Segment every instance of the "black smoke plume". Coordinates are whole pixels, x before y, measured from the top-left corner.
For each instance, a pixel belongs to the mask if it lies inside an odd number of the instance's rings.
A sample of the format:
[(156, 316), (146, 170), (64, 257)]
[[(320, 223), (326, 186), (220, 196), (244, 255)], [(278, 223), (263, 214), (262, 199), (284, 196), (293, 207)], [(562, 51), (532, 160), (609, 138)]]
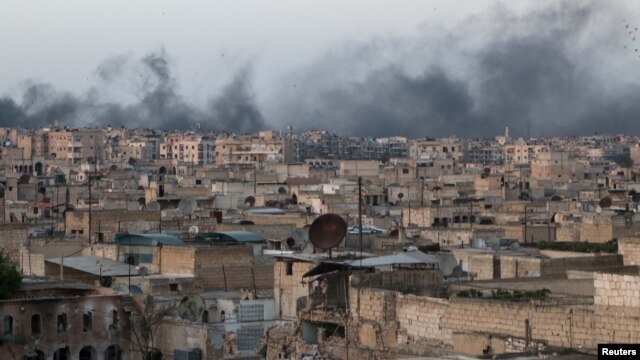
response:
[[(239, 70), (228, 85), (222, 89), (222, 93), (210, 99), (211, 107), (202, 109), (192, 104), (179, 94), (178, 80), (173, 76), (170, 58), (164, 49), (146, 55), (137, 61), (127, 56), (118, 56), (107, 60), (98, 66), (95, 72), (98, 83), (82, 96), (56, 90), (53, 86), (48, 84), (25, 82), (22, 99), (17, 101), (9, 97), (0, 98), (0, 126), (15, 126), (30, 127), (49, 126), (56, 122), (61, 126), (103, 126), (107, 125), (177, 130), (199, 129), (232, 132), (254, 132), (266, 128), (264, 117), (256, 105), (251, 86), (250, 70), (247, 66)], [(135, 102), (110, 101), (109, 92), (117, 92), (124, 88), (133, 88)]]
[(637, 122), (640, 117), (639, 53), (624, 28), (625, 9), (598, 2), (549, 2), (545, 7), (519, 15), (499, 5), (478, 16), (470, 17), (447, 31), (426, 25), (427, 30), (413, 38), (379, 37), (366, 43), (349, 43), (334, 49), (320, 60), (290, 76), (287, 83), (296, 84), (282, 89), (280, 104), (272, 116), (301, 129), (328, 129), (341, 134), (377, 136), (400, 134), (411, 137), (440, 136), (490, 137), (503, 132), (508, 125), (513, 135), (524, 136), (574, 135), (598, 132), (624, 132), (638, 134)]

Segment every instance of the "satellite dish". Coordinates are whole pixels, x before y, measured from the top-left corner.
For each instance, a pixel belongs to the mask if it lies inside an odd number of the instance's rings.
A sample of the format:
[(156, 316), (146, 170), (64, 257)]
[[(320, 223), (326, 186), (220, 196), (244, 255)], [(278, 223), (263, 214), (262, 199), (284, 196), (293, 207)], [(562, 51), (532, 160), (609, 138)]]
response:
[(256, 200), (254, 196), (249, 196), (245, 198), (244, 203), (249, 207), (253, 207), (255, 204)]
[(153, 202), (149, 202), (146, 206), (146, 209), (152, 211), (160, 211), (161, 209), (161, 204), (156, 201), (151, 201)]
[(456, 277), (457, 278), (463, 277), (465, 274), (465, 273), (461, 266), (457, 265), (452, 270), (452, 276)]
[(636, 202), (634, 203), (640, 202), (640, 194), (638, 193), (634, 193), (631, 197), (633, 202)]
[(605, 197), (600, 200), (599, 205), (602, 208), (607, 208), (611, 207), (612, 203), (612, 199), (609, 197)]
[(138, 275), (142, 275), (143, 276), (148, 274), (149, 272), (148, 268), (144, 267), (140, 267), (138, 270)]
[(184, 297), (180, 302), (177, 308), (178, 314), (183, 320), (196, 321), (200, 320), (203, 313), (205, 309), (205, 300), (199, 295), (195, 294), (191, 294)]
[(317, 218), (312, 224), (309, 230), (309, 236), (310, 240), (315, 247), (323, 250), (327, 250), (337, 246), (342, 241), (346, 234), (347, 230), (347, 225), (343, 218), (335, 214), (324, 214)]
[(595, 211), (598, 215), (599, 214), (602, 212), (602, 209), (598, 204), (595, 209)]
[(184, 198), (180, 201), (178, 205), (178, 209), (182, 212), (183, 215), (192, 215), (195, 210), (196, 210), (197, 206), (197, 202), (194, 198), (188, 197), (189, 198)]
[(555, 195), (551, 197), (551, 201), (554, 202), (559, 202), (563, 200), (562, 196), (558, 195)]
[(401, 192), (397, 194), (397, 198), (400, 199), (404, 198), (404, 194)]
[(107, 288), (112, 286), (113, 280), (111, 276), (104, 276), (100, 278), (100, 284), (101, 286)]
[(189, 228), (188, 233), (191, 235), (197, 235), (199, 232), (199, 227), (195, 225), (194, 225)]
[(287, 242), (287, 247), (290, 249), (294, 247), (296, 245), (296, 241), (291, 237), (290, 237), (285, 240), (286, 244)]
[(398, 229), (394, 229), (390, 231), (389, 236), (392, 237), (398, 238), (400, 234), (400, 233)]
[(278, 193), (281, 194), (286, 194), (287, 192), (286, 188), (284, 187), (279, 187), (278, 189)]
[(518, 250), (520, 249), (520, 245), (516, 242), (514, 242), (510, 245), (510, 249), (516, 251), (514, 250)]
[(149, 232), (151, 228), (149, 223), (148, 222), (143, 220), (133, 222), (129, 227), (128, 230), (129, 233), (138, 234)]

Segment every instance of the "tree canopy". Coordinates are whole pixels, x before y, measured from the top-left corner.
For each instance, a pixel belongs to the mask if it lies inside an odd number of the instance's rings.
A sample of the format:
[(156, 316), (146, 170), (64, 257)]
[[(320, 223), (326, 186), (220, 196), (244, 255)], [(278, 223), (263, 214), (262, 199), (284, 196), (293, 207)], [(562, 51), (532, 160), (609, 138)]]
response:
[(16, 295), (16, 294), (20, 288), (21, 282), (21, 277), (20, 273), (16, 270), (14, 266), (9, 263), (4, 255), (4, 252), (0, 251), (0, 300), (9, 298)]

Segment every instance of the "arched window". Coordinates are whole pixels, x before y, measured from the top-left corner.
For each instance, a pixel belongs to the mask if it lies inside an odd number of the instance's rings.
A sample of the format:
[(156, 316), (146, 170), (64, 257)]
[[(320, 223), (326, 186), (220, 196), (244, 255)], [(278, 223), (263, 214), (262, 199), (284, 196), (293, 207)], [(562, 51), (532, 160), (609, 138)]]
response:
[(93, 360), (97, 359), (96, 350), (91, 346), (85, 346), (80, 350), (79, 355), (79, 360)]
[(123, 352), (121, 348), (119, 346), (115, 345), (110, 345), (105, 351), (105, 360), (122, 360), (123, 358)]

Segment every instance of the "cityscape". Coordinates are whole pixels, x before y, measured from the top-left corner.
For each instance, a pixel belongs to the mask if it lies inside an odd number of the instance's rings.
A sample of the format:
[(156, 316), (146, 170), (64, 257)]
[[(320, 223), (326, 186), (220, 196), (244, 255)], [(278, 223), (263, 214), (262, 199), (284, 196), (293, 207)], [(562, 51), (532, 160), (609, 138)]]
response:
[(1, 36), (0, 47), (9, 50), (0, 69), (0, 272), (1, 359), (38, 360), (164, 360), (264, 359), (268, 360), (517, 359), (589, 359), (631, 356), (640, 350), (640, 100), (636, 15), (640, 4), (622, 1), (611, 6), (595, 1), (523, 2), (412, 0), (394, 7), (387, 2), (244, 4), (194, 2), (190, 7), (171, 1), (102, 4), (28, 5), (10, 1), (0, 33), (17, 33), (18, 43)]

